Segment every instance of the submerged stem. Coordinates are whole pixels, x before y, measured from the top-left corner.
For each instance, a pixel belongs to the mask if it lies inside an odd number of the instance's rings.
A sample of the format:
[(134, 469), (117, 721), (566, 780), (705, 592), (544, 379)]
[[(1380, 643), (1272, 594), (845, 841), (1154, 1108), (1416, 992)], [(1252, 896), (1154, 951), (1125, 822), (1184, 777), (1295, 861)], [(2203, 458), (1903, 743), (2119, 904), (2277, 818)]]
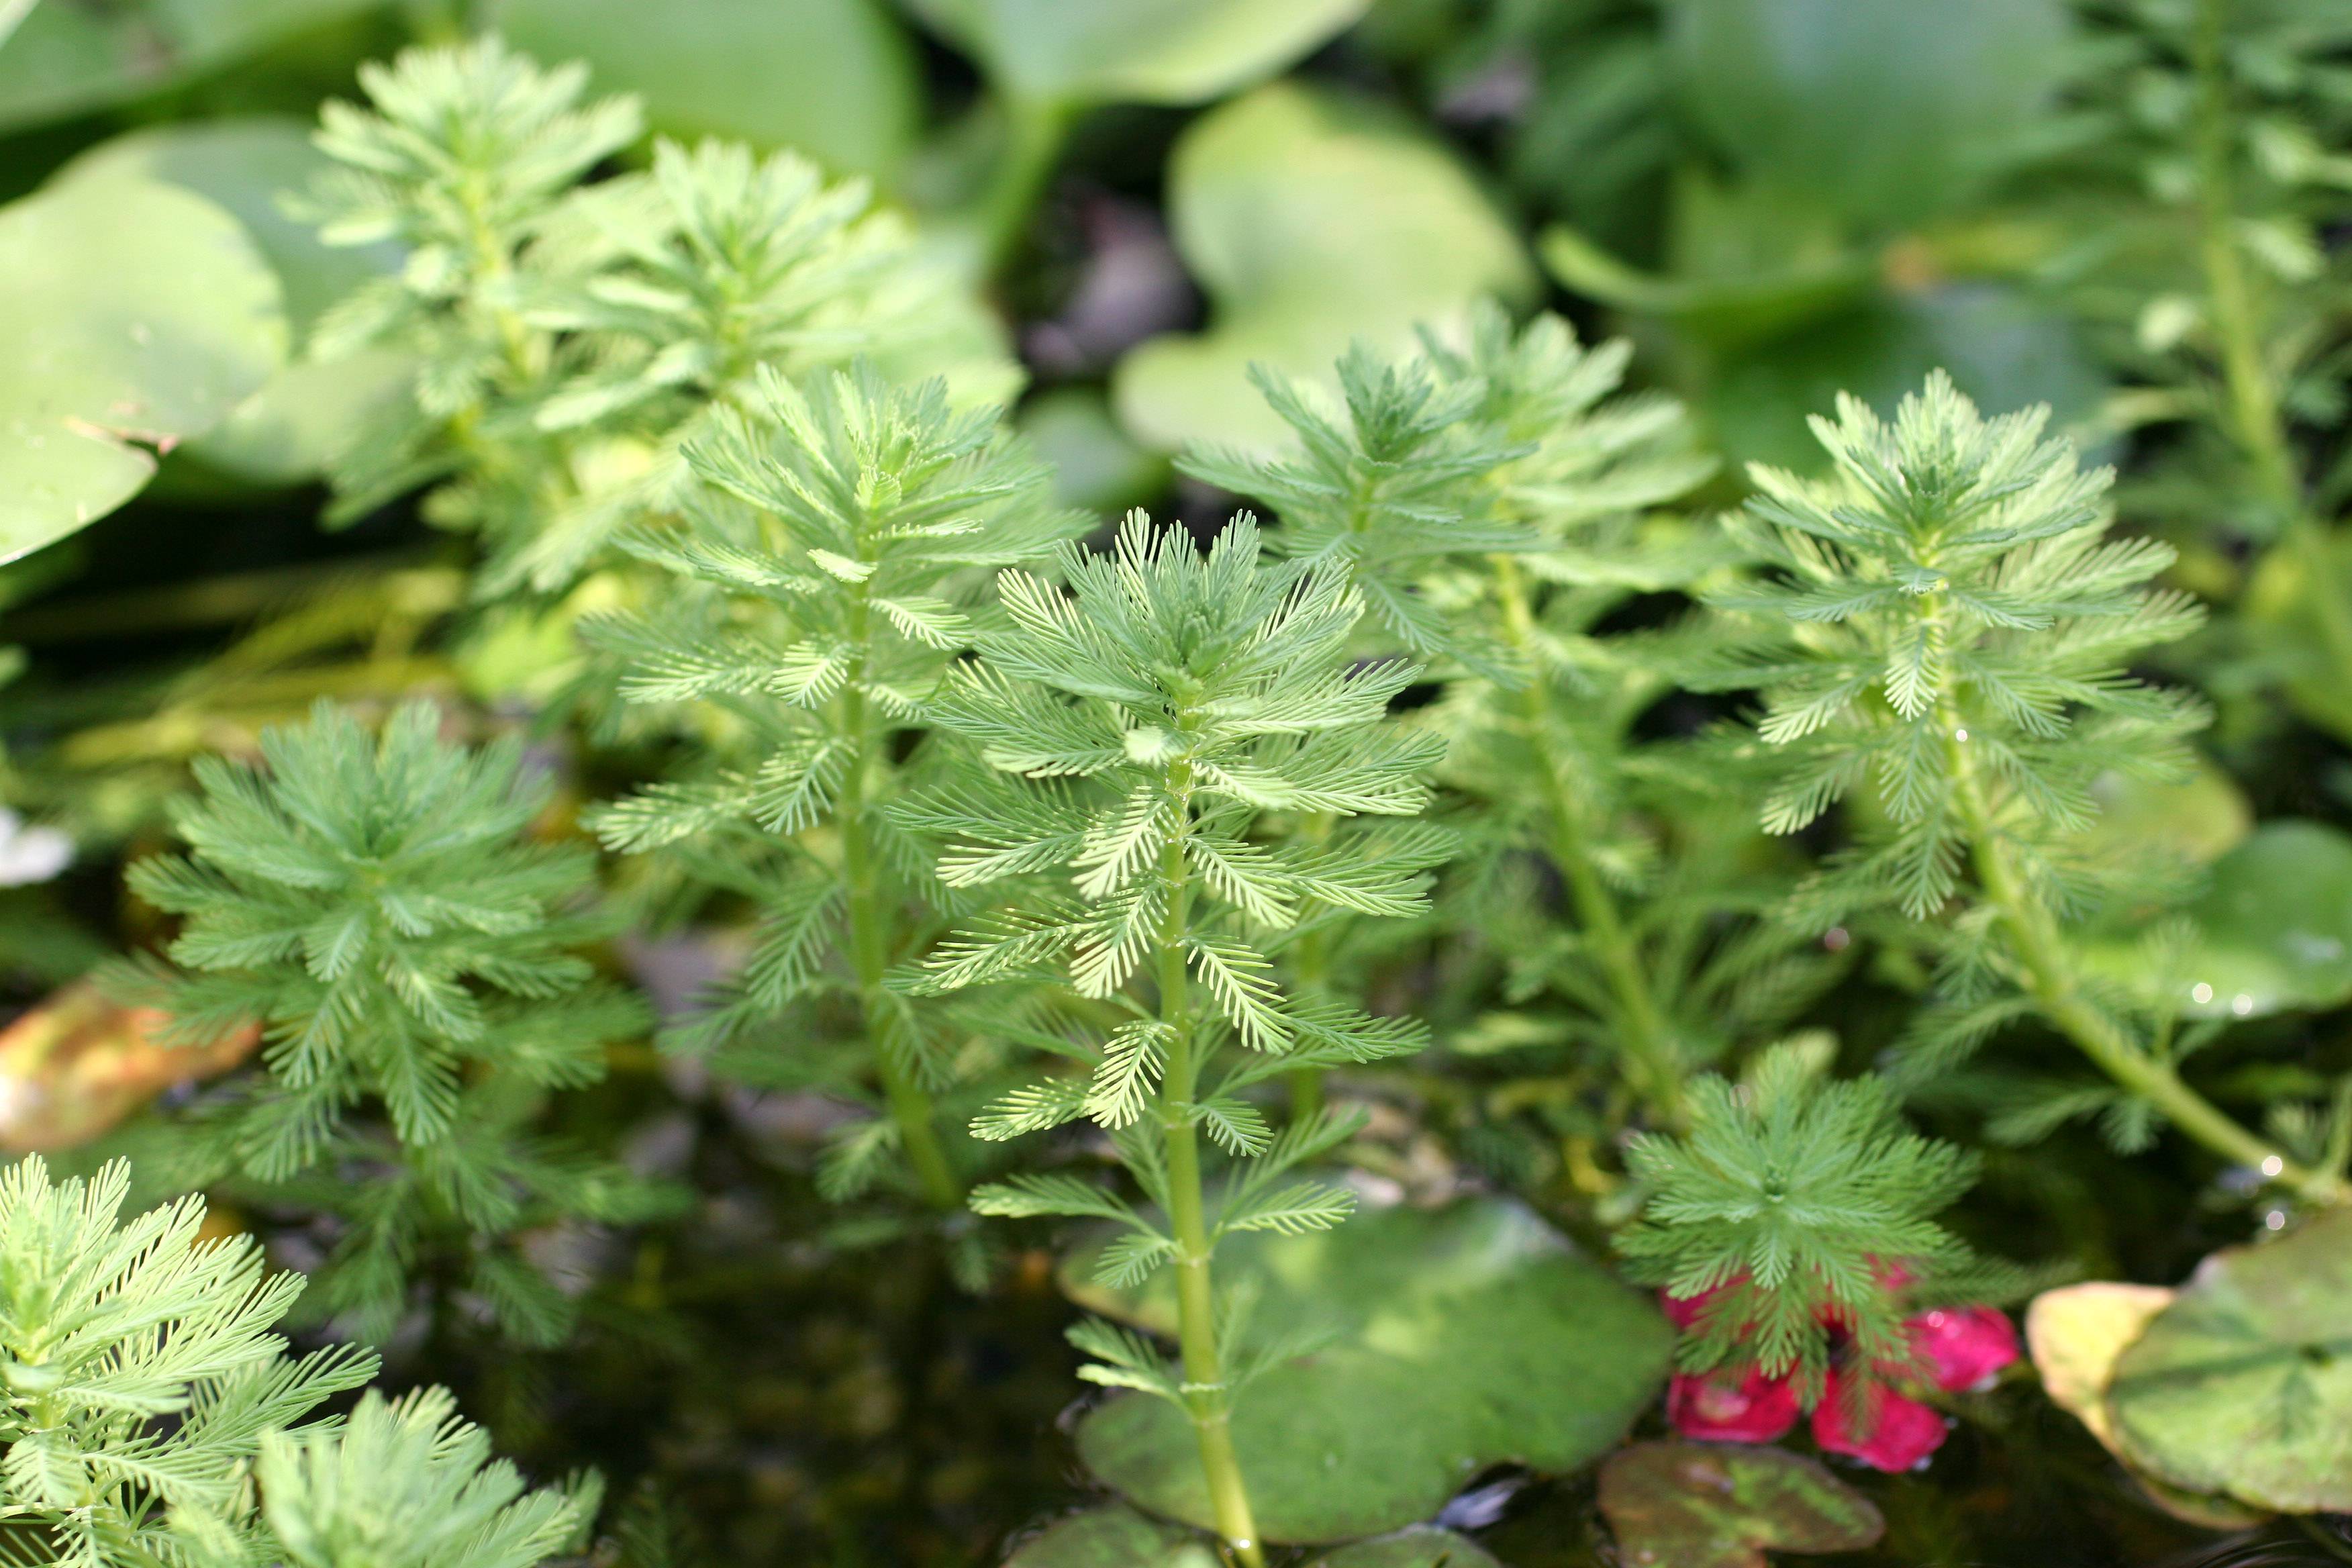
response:
[(2334, 1173), (2307, 1167), (2233, 1120), (2182, 1080), (2171, 1062), (2153, 1054), (2084, 996), (2068, 962), (2065, 941), (2052, 912), (2021, 878), (1993, 831), (1990, 807), (1954, 716), (1948, 708), (1942, 715), (1948, 764), (1973, 845), (1973, 858), (1979, 883), (1999, 921), (2027, 991), (2045, 1017), (2118, 1086), (2152, 1105), (2182, 1131), (2206, 1148), (2317, 1204), (2339, 1204), (2352, 1199), (2352, 1186)]
[[(1171, 841), (1161, 855), (1162, 875), (1169, 888), (1169, 903), (1157, 953), (1160, 1021), (1170, 1029), (1160, 1100), (1171, 1225), (1175, 1247), (1180, 1347), (1185, 1406), (1195, 1428), (1206, 1484), (1218, 1530), (1244, 1568), (1264, 1568), (1265, 1558), (1231, 1434), (1229, 1393), (1225, 1385), (1211, 1272), (1213, 1244), (1208, 1234), (1197, 1131), (1191, 1114), (1198, 1074), (1183, 940), (1190, 911), (1191, 886), (1181, 842)], [(1171, 786), (1179, 797), (1185, 792), (1189, 764), (1179, 763), (1171, 773)]]
[(1615, 1000), (1618, 1039), (1635, 1069), (1636, 1086), (1653, 1114), (1669, 1126), (1682, 1118), (1681, 1074), (1670, 1034), (1637, 943), (1591, 858), (1581, 816), (1553, 737), (1543, 676), (1534, 668), (1535, 626), (1524, 580), (1516, 562), (1497, 556), (1494, 568), (1506, 637), (1530, 665), (1531, 678), (1518, 694), (1526, 742), (1536, 758), (1543, 794), (1546, 848), (1565, 883), (1581, 925)]

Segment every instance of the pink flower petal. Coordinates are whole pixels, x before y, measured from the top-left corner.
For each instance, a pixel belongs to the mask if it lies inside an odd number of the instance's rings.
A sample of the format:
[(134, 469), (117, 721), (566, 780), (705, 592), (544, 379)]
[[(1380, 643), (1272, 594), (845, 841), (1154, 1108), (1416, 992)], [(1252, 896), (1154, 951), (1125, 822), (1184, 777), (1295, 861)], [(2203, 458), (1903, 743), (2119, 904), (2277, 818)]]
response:
[(1935, 1409), (1891, 1390), (1874, 1380), (1866, 1384), (1862, 1396), (1866, 1419), (1859, 1424), (1849, 1418), (1850, 1375), (1832, 1372), (1822, 1398), (1812, 1413), (1811, 1428), (1816, 1442), (1826, 1452), (1849, 1456), (1883, 1471), (1898, 1472), (1923, 1467), (1948, 1435), (1947, 1422)]
[(1990, 1387), (2001, 1370), (2020, 1358), (2017, 1331), (2007, 1315), (1995, 1309), (1980, 1306), (1936, 1310), (1916, 1315), (1906, 1322), (1914, 1350), (1938, 1388), (1950, 1392)]
[(1783, 1436), (1795, 1425), (1799, 1413), (1797, 1394), (1790, 1378), (1769, 1378), (1753, 1367), (1736, 1380), (1727, 1373), (1675, 1375), (1668, 1394), (1668, 1419), (1676, 1431), (1686, 1437), (1728, 1442), (1769, 1443)]

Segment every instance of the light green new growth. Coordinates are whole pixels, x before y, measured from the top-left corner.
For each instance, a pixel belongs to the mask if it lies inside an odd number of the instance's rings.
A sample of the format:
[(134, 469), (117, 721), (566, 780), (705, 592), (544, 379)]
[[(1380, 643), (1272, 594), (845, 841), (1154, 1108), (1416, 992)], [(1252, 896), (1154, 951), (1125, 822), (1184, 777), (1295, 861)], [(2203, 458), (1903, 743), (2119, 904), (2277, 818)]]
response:
[(2320, 1201), (2347, 1196), (2342, 1178), (2293, 1161), (2211, 1105), (2180, 1079), (2166, 1041), (2075, 964), (2063, 922), (2146, 874), (2091, 851), (2092, 781), (2107, 770), (2174, 777), (2187, 763), (2184, 737), (2205, 721), (2193, 698), (2147, 686), (2126, 673), (2133, 656), (2196, 627), (2201, 612), (2185, 595), (2145, 587), (2173, 558), (2158, 541), (2108, 538), (2108, 470), (2082, 470), (2070, 445), (2042, 437), (2046, 408), (1987, 421), (1939, 372), (1885, 424), (1852, 397), (1813, 428), (1835, 462), (1835, 477), (1815, 484), (1762, 467), (1753, 474), (1763, 496), (1730, 526), (1779, 575), (1716, 601), (1764, 625), (1760, 643), (1712, 674), (1715, 686), (1762, 688), (1767, 710), (1758, 728), (1778, 775), (1762, 811), (1768, 830), (1793, 833), (1854, 792), (1870, 792), (1886, 824), (1827, 868), (1801, 900), (1807, 917), (1823, 926), (1847, 910), (1888, 904), (1924, 922), (1958, 899), (1943, 1008), (1917, 1031), (1927, 1066), (1948, 1059), (2027, 1006), (2067, 1036), (2123, 1089), (2217, 1152)]
[[(372, 1335), (388, 1333), (404, 1308), (412, 1254), (434, 1226), (495, 1237), (550, 1211), (622, 1219), (647, 1200), (626, 1175), (546, 1147), (521, 1124), (541, 1089), (584, 1085), (604, 1077), (606, 1046), (644, 1027), (636, 1000), (596, 981), (579, 948), (604, 929), (590, 909), (595, 868), (587, 847), (529, 842), (547, 786), (522, 779), (522, 749), (510, 738), (475, 751), (441, 740), (439, 710), (417, 703), (394, 713), (378, 739), (323, 702), (306, 725), (265, 731), (260, 766), (207, 757), (195, 764), (201, 794), (173, 810), (188, 854), (152, 857), (131, 868), (132, 889), (185, 923), (167, 952), (177, 968), (145, 981), (181, 1041), (210, 1040), (250, 1022), (263, 1026), (266, 1082), (202, 1127), (219, 1161), (266, 1183), (288, 1183), (335, 1156), (394, 1162), (384, 1179), (355, 1190), (342, 1180), (315, 1184), (308, 1195), (355, 1217), (321, 1288), (331, 1306), (359, 1308)], [(560, 1337), (571, 1310), (562, 1297), (504, 1247), (476, 1247), (475, 1284), (512, 1331), (541, 1342)], [(389, 1123), (390, 1147), (361, 1111), (376, 1105)]]
[[(1125, 1231), (1102, 1257), (1104, 1277), (1131, 1286), (1167, 1264), (1177, 1268), (1181, 1361), (1172, 1365), (1139, 1337), (1094, 1322), (1072, 1336), (1097, 1361), (1083, 1375), (1175, 1401), (1194, 1421), (1219, 1529), (1246, 1563), (1264, 1561), (1227, 1425), (1234, 1396), (1255, 1373), (1284, 1359), (1284, 1346), (1240, 1346), (1211, 1281), (1217, 1240), (1238, 1230), (1311, 1231), (1339, 1223), (1353, 1205), (1345, 1189), (1281, 1176), (1346, 1139), (1358, 1121), (1322, 1113), (1274, 1135), (1246, 1091), (1296, 1065), (1366, 1061), (1419, 1048), (1421, 1027), (1283, 993), (1271, 957), (1317, 903), (1378, 916), (1408, 916), (1423, 907), (1429, 856), (1415, 829), (1319, 847), (1259, 842), (1254, 830), (1267, 812), (1406, 816), (1421, 811), (1438, 742), (1386, 718), (1387, 705), (1417, 674), (1401, 662), (1352, 666), (1346, 653), (1362, 603), (1336, 563), (1288, 570), (1262, 563), (1255, 523), (1240, 517), (1202, 554), (1182, 530), (1155, 531), (1136, 512), (1107, 557), (1066, 550), (1060, 563), (1071, 591), (1024, 572), (1002, 577), (1009, 631), (982, 637), (981, 662), (960, 667), (933, 711), (1026, 788), (954, 784), (924, 801), (913, 817), (952, 841), (939, 875), (958, 888), (1008, 883), (1032, 890), (937, 948), (917, 989), (938, 992), (1061, 966), (1082, 996), (1108, 999), (1134, 1015), (1097, 1044), (1065, 1047), (1088, 1070), (1043, 1079), (1009, 1096), (973, 1127), (979, 1137), (1003, 1140), (1087, 1118), (1111, 1131), (1123, 1161), (1164, 1222), (1080, 1178), (1029, 1175), (979, 1189), (972, 1203), (984, 1215), (1105, 1217)], [(1212, 1198), (1202, 1174), (1202, 1133), (1246, 1164)], [(1060, 890), (1033, 890), (1047, 870), (1065, 874)]]
[(1732, 1361), (1777, 1377), (1801, 1372), (1807, 1403), (1818, 1398), (1830, 1363), (1832, 1327), (1851, 1337), (1856, 1364), (1884, 1368), (1906, 1365), (1913, 1353), (1902, 1323), (1905, 1299), (1888, 1266), (1897, 1259), (1911, 1280), (1929, 1284), (1969, 1267), (1969, 1249), (1931, 1218), (1965, 1192), (1976, 1173), (1974, 1158), (1953, 1145), (1921, 1137), (1904, 1126), (1886, 1085), (1875, 1078), (1828, 1080), (1801, 1046), (1786, 1044), (1765, 1052), (1738, 1085), (1711, 1074), (1694, 1079), (1688, 1089), (1690, 1131), (1682, 1136), (1638, 1133), (1627, 1148), (1627, 1164), (1646, 1190), (1641, 1218), (1615, 1238), (1631, 1277), (1685, 1298), (1707, 1298), (1681, 1344), (1685, 1368), (1701, 1373)]
[(968, 602), (986, 584), (985, 569), (1036, 560), (1085, 528), (1084, 519), (1053, 507), (1047, 476), (988, 411), (952, 413), (941, 382), (894, 390), (864, 365), (814, 379), (805, 394), (775, 372), (762, 373), (758, 412), (723, 411), (688, 458), (707, 487), (681, 529), (646, 530), (626, 541), (632, 552), (714, 593), (710, 601), (683, 601), (680, 615), (612, 620), (594, 628), (597, 639), (626, 658), (621, 695), (644, 703), (700, 702), (747, 742), (741, 764), (646, 789), (606, 810), (597, 826), (609, 845), (634, 851), (676, 845), (689, 873), (761, 899), (764, 912), (762, 942), (688, 1037), (701, 1046), (723, 1044), (826, 994), (846, 994), (890, 1115), (837, 1140), (822, 1178), (831, 1196), (854, 1194), (896, 1148), (929, 1201), (954, 1207), (962, 1187), (940, 1139), (930, 1096), (949, 1077), (941, 1018), (883, 984), (921, 928), (930, 855), (895, 826), (887, 809), (907, 787), (893, 747), (974, 632)]
[(372, 1355), (337, 1348), (289, 1362), (272, 1326), (304, 1288), (300, 1275), (270, 1272), (254, 1238), (202, 1239), (205, 1205), (191, 1195), (127, 1221), (118, 1219), (131, 1180), (127, 1164), (109, 1163), (92, 1179), (52, 1182), (43, 1160), (31, 1155), (0, 1173), (0, 1563), (102, 1568), (159, 1568), (184, 1561), (177, 1526), (235, 1538), (250, 1506), (244, 1478), (267, 1429), (286, 1427), (331, 1394), (363, 1384), (375, 1369)]
[(446, 1389), (419, 1389), (394, 1402), (371, 1390), (340, 1426), (263, 1434), (255, 1467), (266, 1561), (290, 1568), (526, 1568), (582, 1551), (595, 1516), (602, 1489), (593, 1476), (576, 1478), (563, 1487), (528, 1489), (510, 1462), (492, 1459), (488, 1434), (459, 1417)]

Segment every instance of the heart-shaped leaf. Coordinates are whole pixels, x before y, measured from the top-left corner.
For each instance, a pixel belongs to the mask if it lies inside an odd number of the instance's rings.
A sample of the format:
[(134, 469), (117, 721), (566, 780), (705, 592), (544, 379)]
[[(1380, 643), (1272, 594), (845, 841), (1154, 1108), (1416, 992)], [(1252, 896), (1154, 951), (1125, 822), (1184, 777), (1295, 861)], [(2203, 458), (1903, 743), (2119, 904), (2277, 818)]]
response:
[(1535, 282), (1519, 240), (1450, 153), (1408, 124), (1364, 101), (1286, 83), (1269, 86), (1203, 117), (1186, 132), (1171, 159), (1169, 202), (1176, 247), (1216, 307), (1208, 331), (1151, 338), (1121, 358), (1113, 381), (1119, 419), (1145, 445), (1170, 451), (1194, 439), (1264, 447), (1284, 440), (1286, 430), (1248, 383), (1248, 364), (1262, 360), (1292, 375), (1329, 381), (1333, 361), (1358, 336), (1391, 351), (1410, 348), (1417, 323), (1448, 331), (1481, 294), (1525, 297)]
[(1503, 1568), (1496, 1559), (1474, 1542), (1453, 1531), (1438, 1528), (1420, 1526), (1352, 1544), (1316, 1559), (1307, 1568)]
[(1611, 1457), (1600, 1473), (1599, 1501), (1628, 1568), (1766, 1568), (1766, 1552), (1827, 1552), (1862, 1550), (1875, 1543), (1884, 1532), (1885, 1520), (1872, 1502), (1817, 1461), (1780, 1448), (1683, 1442), (1636, 1444)]
[(1004, 1568), (1216, 1568), (1217, 1558), (1196, 1532), (1151, 1519), (1124, 1506), (1114, 1504), (1069, 1516), (1022, 1544), (1007, 1562)]
[[(311, 144), (308, 124), (289, 118), (257, 117), (161, 126), (129, 133), (101, 143), (67, 165), (58, 181), (132, 178), (173, 184), (212, 201), (236, 217), (278, 274), (293, 341), (299, 344), (319, 315), (367, 279), (399, 266), (400, 249), (390, 244), (331, 248), (320, 242), (311, 226), (287, 217), (278, 205), (281, 194), (304, 188), (331, 163)], [(313, 479), (380, 399), (406, 395), (413, 363), (402, 353), (378, 349), (322, 364), (299, 360), (286, 365), (212, 430), (186, 443), (185, 453), (211, 469), (256, 485), (289, 485)]]
[(1336, 35), (1366, 10), (1366, 0), (1125, 0), (1111, 5), (1097, 0), (915, 0), (919, 13), (979, 59), (1000, 91), (1032, 102), (1073, 105), (1118, 102), (1182, 104), (1203, 102), (1274, 75)]
[(1908, 224), (1963, 200), (2000, 167), (2003, 148), (2024, 149), (2026, 134), (2054, 97), (2063, 66), (2069, 20), (2063, 0), (1970, 0), (1966, 4), (1921, 6), (1913, 0), (1673, 0), (1666, 7), (1669, 69), (1688, 115), (1743, 174), (1867, 227)]
[(2352, 1510), (2352, 1211), (2322, 1215), (2277, 1242), (2223, 1249), (2210, 1257), (2119, 1357), (2108, 1397), (2116, 1436), (2137, 1464), (2167, 1482), (2198, 1492), (2224, 1494), (2256, 1507), (2294, 1513)]
[(496, 0), (488, 13), (509, 41), (550, 62), (581, 59), (591, 66), (599, 91), (630, 91), (641, 97), (653, 129), (685, 140), (713, 136), (743, 140), (762, 148), (793, 147), (834, 168), (887, 175), (914, 141), (921, 107), (910, 41), (877, 0), (663, 0), (657, 23), (640, 0)]
[(2095, 1281), (2045, 1291), (2035, 1299), (2026, 1315), (2026, 1337), (2032, 1360), (2051, 1401), (2076, 1416), (2132, 1475), (2153, 1501), (2178, 1517), (2212, 1528), (2234, 1528), (2259, 1521), (2262, 1515), (2223, 1498), (2189, 1492), (2141, 1471), (2117, 1440), (2108, 1398), (2116, 1366), (2123, 1352), (2178, 1293), (2167, 1288)]
[(64, 183), (0, 210), (0, 560), (13, 559), (71, 533), (127, 500), (153, 477), (155, 450), (208, 430), (266, 382), (286, 359), (288, 333), (278, 278), (243, 226), (218, 205), (170, 184), (130, 176)]
[[(1482, 1198), (1432, 1211), (1401, 1207), (1360, 1215), (1336, 1230), (1297, 1237), (1237, 1237), (1218, 1254), (1225, 1279), (1253, 1275), (1263, 1284), (1252, 1327), (1270, 1336), (1319, 1324), (1339, 1335), (1326, 1349), (1270, 1372), (1247, 1390), (1234, 1417), (1234, 1436), (1264, 1538), (1281, 1542), (1345, 1542), (1431, 1519), (1459, 1487), (1485, 1467), (1513, 1460), (1549, 1472), (1574, 1469), (1608, 1450), (1664, 1384), (1673, 1334), (1649, 1299), (1619, 1282), (1519, 1205)], [(1078, 1428), (1078, 1451), (1096, 1474), (1154, 1512), (1207, 1526), (1211, 1520), (1192, 1431), (1181, 1411), (1160, 1400), (1121, 1395), (1093, 1410)], [(1164, 1333), (1173, 1328), (1173, 1291), (1165, 1271), (1139, 1297), (1093, 1285), (1083, 1257), (1068, 1270), (1072, 1293), (1085, 1305)]]

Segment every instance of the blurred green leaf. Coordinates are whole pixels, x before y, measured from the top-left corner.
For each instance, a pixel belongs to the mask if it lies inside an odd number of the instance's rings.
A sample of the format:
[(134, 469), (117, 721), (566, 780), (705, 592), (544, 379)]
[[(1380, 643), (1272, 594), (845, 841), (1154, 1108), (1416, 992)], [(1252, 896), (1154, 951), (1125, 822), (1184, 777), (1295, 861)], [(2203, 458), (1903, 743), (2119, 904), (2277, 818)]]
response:
[[(310, 226), (288, 218), (278, 205), (281, 194), (302, 189), (331, 163), (310, 144), (309, 126), (290, 118), (256, 117), (160, 126), (131, 132), (101, 143), (68, 164), (58, 180), (149, 179), (180, 186), (215, 203), (239, 219), (278, 276), (297, 345), (320, 313), (364, 280), (399, 266), (400, 253), (392, 244), (332, 247), (321, 244)], [(289, 363), (212, 430), (188, 443), (183, 452), (214, 471), (250, 483), (281, 486), (311, 480), (380, 400), (404, 395), (413, 365), (403, 354), (373, 350), (327, 363)]]
[[(1265, 1286), (1250, 1323), (1262, 1343), (1326, 1325), (1339, 1336), (1328, 1348), (1268, 1371), (1238, 1404), (1232, 1429), (1264, 1537), (1279, 1542), (1343, 1542), (1428, 1520), (1461, 1485), (1487, 1465), (1515, 1461), (1546, 1471), (1570, 1471), (1607, 1451), (1664, 1384), (1673, 1334), (1650, 1301), (1583, 1257), (1524, 1206), (1482, 1198), (1433, 1210), (1399, 1207), (1361, 1215), (1336, 1230), (1293, 1237), (1234, 1237), (1218, 1253), (1224, 1281), (1255, 1275)], [(1078, 1450), (1094, 1473), (1153, 1511), (1207, 1527), (1211, 1519), (1193, 1432), (1184, 1414), (1161, 1400), (1119, 1395), (1091, 1412), (1078, 1428)], [(1065, 1274), (1080, 1304), (1163, 1333), (1173, 1329), (1172, 1271), (1164, 1270), (1139, 1297), (1092, 1284), (1088, 1258), (1079, 1258)]]
[(1217, 1558), (1195, 1532), (1150, 1518), (1115, 1502), (1063, 1519), (1014, 1552), (1004, 1568), (1216, 1568)]
[(2066, 63), (2069, 21), (2063, 0), (1971, 0), (1966, 4), (1922, 5), (1916, 0), (1670, 0), (1666, 7), (1669, 67), (1685, 110), (1730, 163), (1754, 179), (1804, 195), (1866, 228), (1897, 227), (1967, 199), (2000, 165), (2052, 100)]
[(1396, 1533), (1356, 1543), (1314, 1560), (1308, 1568), (1501, 1568), (1499, 1562), (1476, 1543), (1451, 1531), (1430, 1527), (1413, 1527)]
[(1018, 418), (1019, 428), (1055, 471), (1057, 494), (1064, 504), (1108, 516), (1155, 500), (1170, 482), (1171, 466), (1165, 456), (1141, 448), (1118, 426), (1102, 395), (1091, 388), (1065, 387), (1041, 394), (1022, 406)]
[(764, 149), (793, 147), (832, 168), (889, 176), (911, 144), (921, 114), (914, 52), (899, 26), (873, 0), (664, 0), (656, 12), (636, 0), (493, 0), (488, 16), (512, 43), (551, 64), (579, 58), (593, 68), (598, 90), (636, 92), (655, 130), (684, 139), (709, 136), (740, 139)]
[(2352, 998), (2352, 836), (2324, 823), (2293, 820), (2266, 823), (2213, 866), (2208, 890), (2187, 910), (2200, 936), (2181, 971), (2180, 984), (2211, 986), (2210, 995), (2191, 990), (2187, 1005), (2191, 1012), (2244, 1016), (2291, 1009), (2332, 1007)]
[(1611, 1457), (1601, 1473), (1599, 1502), (1617, 1542), (1622, 1562), (1634, 1568), (1767, 1568), (1766, 1551), (1822, 1552), (1858, 1551), (1874, 1544), (1885, 1530), (1877, 1507), (1815, 1460), (1780, 1448), (1674, 1441), (1636, 1444)]
[(2120, 1356), (2108, 1398), (2119, 1439), (2135, 1460), (2168, 1483), (2200, 1492), (2223, 1493), (2257, 1507), (2294, 1513), (2352, 1510), (2352, 1213), (2330, 1211), (2276, 1241), (2225, 1249), (2211, 1256)]
[(244, 226), (221, 207), (174, 186), (129, 176), (67, 183), (0, 209), (0, 275), (10, 281), (0, 300), (0, 560), (13, 559), (79, 530), (135, 494), (157, 470), (154, 450), (211, 429), (285, 363), (288, 335), (278, 280)]
[(1332, 363), (1356, 336), (1391, 350), (1411, 346), (1416, 322), (1450, 330), (1482, 293), (1525, 299), (1536, 282), (1517, 237), (1450, 153), (1406, 122), (1363, 101), (1283, 82), (1207, 114), (1188, 130), (1171, 156), (1169, 204), (1175, 243), (1216, 308), (1207, 332), (1151, 338), (1123, 357), (1114, 375), (1114, 403), (1124, 426), (1144, 445), (1169, 451), (1195, 439), (1260, 447), (1280, 442), (1286, 430), (1247, 383), (1247, 364), (1261, 359), (1293, 375), (1328, 381)]
[(27, 125), (93, 110), (173, 85), (310, 26), (380, 6), (383, 0), (126, 0), (102, 5), (48, 0), (35, 7), (0, 49), (0, 130)]
[(1659, 277), (1628, 267), (1570, 227), (1556, 225), (1538, 237), (1538, 251), (1549, 270), (1569, 289), (1633, 313), (1668, 318), (1677, 328), (1719, 350), (1732, 350), (1764, 340), (1866, 298), (1876, 289), (1878, 268), (1865, 258), (1840, 256), (1758, 277), (1721, 280)]
[(2130, 854), (2158, 848), (2200, 865), (2210, 864), (2241, 844), (2253, 829), (2252, 811), (2242, 792), (2226, 771), (2200, 756), (2194, 772), (2184, 781), (2158, 781), (2113, 772), (2101, 775), (2091, 786), (2100, 814), (2086, 840), (2095, 850)]
[(1185, 104), (1207, 101), (1280, 71), (1339, 32), (1363, 13), (1369, 0), (912, 0), (919, 14), (980, 60), (996, 87), (1011, 97), (1031, 102), (1073, 105), (1120, 102)]

